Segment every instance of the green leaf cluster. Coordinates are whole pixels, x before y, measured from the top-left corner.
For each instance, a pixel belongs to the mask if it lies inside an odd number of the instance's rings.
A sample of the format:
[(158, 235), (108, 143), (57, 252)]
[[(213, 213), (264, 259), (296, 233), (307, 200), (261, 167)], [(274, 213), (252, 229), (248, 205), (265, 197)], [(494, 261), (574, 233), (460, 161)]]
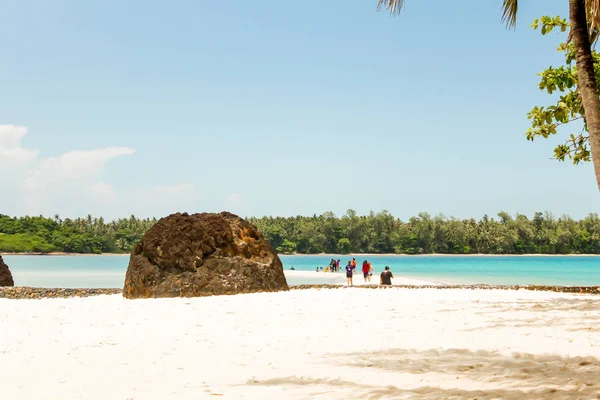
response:
[[(561, 161), (569, 159), (575, 164), (591, 160), (591, 156), (584, 111), (578, 87), (577, 70), (574, 62), (575, 56), (573, 45), (566, 42), (559, 44), (558, 51), (564, 54), (565, 64), (557, 68), (550, 66), (539, 74), (540, 78), (539, 89), (545, 91), (551, 95), (558, 95), (555, 103), (547, 106), (534, 106), (527, 115), (532, 125), (526, 132), (526, 138), (532, 141), (538, 137), (547, 138), (558, 133), (561, 126), (566, 125), (578, 120), (584, 122), (581, 131), (571, 134), (565, 143), (558, 145), (554, 150), (554, 158)], [(544, 16), (535, 20), (531, 26), (535, 29), (540, 29), (542, 34), (546, 35), (556, 29), (564, 32), (568, 29), (569, 25), (564, 18)], [(600, 82), (600, 55), (594, 50), (593, 55), (597, 80)]]
[(541, 27), (541, 32), (543, 36), (553, 31), (555, 28), (560, 29), (561, 32), (565, 32), (569, 27), (567, 20), (559, 16), (553, 17), (547, 16), (543, 16), (538, 19), (535, 19), (531, 25), (532, 28), (536, 30)]

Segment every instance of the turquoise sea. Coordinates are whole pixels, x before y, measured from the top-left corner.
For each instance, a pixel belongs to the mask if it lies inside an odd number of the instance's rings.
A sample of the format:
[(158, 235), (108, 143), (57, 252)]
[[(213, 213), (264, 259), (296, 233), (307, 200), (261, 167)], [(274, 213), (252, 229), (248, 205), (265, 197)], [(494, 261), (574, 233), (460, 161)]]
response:
[[(528, 284), (573, 286), (578, 285), (600, 285), (600, 256), (522, 256), (373, 256), (355, 255), (359, 264), (365, 259), (369, 260), (377, 271), (382, 271), (387, 264), (396, 276), (453, 284)], [(119, 288), (123, 286), (124, 277), (128, 262), (128, 256), (12, 256), (8, 255), (3, 257), (11, 269), (16, 285), (39, 287)], [(340, 259), (343, 266), (353, 256), (299, 256), (281, 256), (285, 269), (289, 270), (292, 266), (299, 271), (314, 271), (321, 266), (326, 267), (332, 257)], [(302, 283), (319, 283), (318, 278), (311, 282), (311, 278), (304, 277), (299, 279), (289, 278), (288, 283), (292, 285)]]

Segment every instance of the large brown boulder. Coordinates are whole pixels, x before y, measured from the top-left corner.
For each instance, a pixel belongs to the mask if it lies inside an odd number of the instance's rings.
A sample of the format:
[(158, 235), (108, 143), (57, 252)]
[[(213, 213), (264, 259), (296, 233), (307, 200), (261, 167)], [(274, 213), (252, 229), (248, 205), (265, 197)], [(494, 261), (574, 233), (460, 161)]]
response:
[(188, 297), (288, 290), (281, 261), (276, 253), (254, 226), (234, 214), (223, 212), (219, 214), (204, 213), (191, 215), (177, 213), (161, 219), (146, 233), (132, 251), (126, 275), (123, 294), (127, 298), (176, 297)]
[(2, 256), (0, 254), (0, 286), (14, 286), (14, 281), (11, 273), (8, 266), (3, 260)]

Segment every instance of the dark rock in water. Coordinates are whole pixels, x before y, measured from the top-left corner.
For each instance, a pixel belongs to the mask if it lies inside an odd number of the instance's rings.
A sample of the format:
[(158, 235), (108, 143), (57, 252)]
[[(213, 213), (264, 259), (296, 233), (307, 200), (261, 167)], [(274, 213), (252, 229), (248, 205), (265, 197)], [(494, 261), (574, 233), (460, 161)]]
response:
[(281, 261), (276, 253), (254, 226), (234, 214), (224, 212), (219, 214), (173, 214), (160, 220), (147, 232), (133, 249), (126, 275), (123, 294), (127, 298), (174, 297), (189, 297), (288, 290)]
[(0, 256), (0, 286), (14, 286), (14, 281), (11, 273), (8, 266), (3, 260), (2, 256)]

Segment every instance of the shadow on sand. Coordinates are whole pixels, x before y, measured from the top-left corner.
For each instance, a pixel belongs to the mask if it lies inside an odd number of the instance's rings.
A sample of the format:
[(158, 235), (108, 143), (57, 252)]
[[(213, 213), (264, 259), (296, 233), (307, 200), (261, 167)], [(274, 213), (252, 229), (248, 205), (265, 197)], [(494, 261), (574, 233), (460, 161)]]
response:
[[(579, 331), (590, 332), (600, 332), (600, 303), (594, 299), (562, 299), (550, 300), (543, 302), (518, 301), (516, 305), (509, 307), (503, 304), (498, 304), (481, 308), (476, 314), (486, 317), (488, 323), (463, 330), (467, 332), (480, 331), (502, 327), (521, 328), (552, 327), (564, 327), (566, 331), (575, 332)], [(441, 312), (454, 312), (458, 309), (446, 309)], [(544, 318), (536, 317), (535, 314), (544, 314)], [(523, 311), (527, 316), (522, 315)]]
[[(328, 392), (333, 398), (362, 399), (417, 399), (421, 400), (448, 399), (592, 399), (600, 398), (600, 361), (592, 357), (564, 357), (545, 355), (517, 354), (509, 356), (494, 352), (462, 350), (437, 350), (421, 351), (394, 349), (380, 352), (331, 355), (326, 360), (338, 365), (358, 369), (352, 376), (353, 380), (300, 377), (284, 377), (262, 381), (250, 381), (249, 385), (277, 386), (289, 390), (302, 388), (303, 394), (310, 385), (311, 396), (326, 396)], [(409, 374), (411, 385), (402, 386), (390, 381), (387, 386), (374, 386), (357, 382), (362, 368), (401, 374)], [(426, 373), (434, 382), (437, 376), (441, 385), (417, 386)]]

